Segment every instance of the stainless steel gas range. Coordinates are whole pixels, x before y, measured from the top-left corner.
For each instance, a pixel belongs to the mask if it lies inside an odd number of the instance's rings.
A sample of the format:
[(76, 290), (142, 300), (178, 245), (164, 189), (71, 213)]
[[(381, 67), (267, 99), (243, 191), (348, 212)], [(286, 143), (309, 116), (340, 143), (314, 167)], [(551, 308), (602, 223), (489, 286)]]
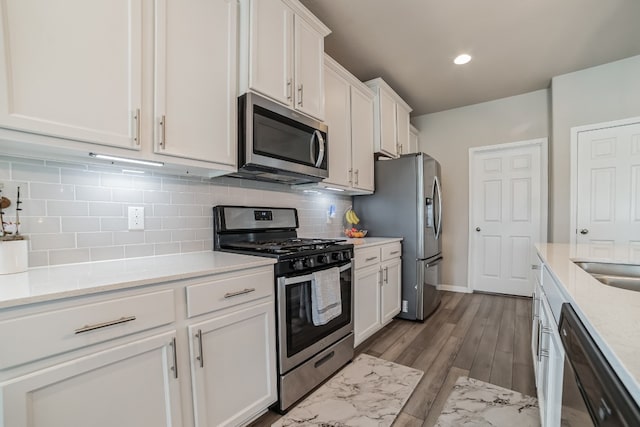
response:
[[(284, 413), (295, 403), (352, 359), (354, 343), (353, 330), (353, 273), (352, 268), (353, 246), (333, 239), (309, 239), (297, 237), (298, 221), (297, 210), (292, 208), (249, 207), (243, 206), (217, 206), (213, 208), (214, 220), (214, 250), (277, 258), (275, 269), (278, 366), (278, 382), (279, 400), (274, 409)], [(310, 313), (312, 305), (311, 288), (318, 273), (330, 269), (337, 269), (332, 271), (339, 282), (340, 306), (339, 314), (324, 324), (317, 324)]]

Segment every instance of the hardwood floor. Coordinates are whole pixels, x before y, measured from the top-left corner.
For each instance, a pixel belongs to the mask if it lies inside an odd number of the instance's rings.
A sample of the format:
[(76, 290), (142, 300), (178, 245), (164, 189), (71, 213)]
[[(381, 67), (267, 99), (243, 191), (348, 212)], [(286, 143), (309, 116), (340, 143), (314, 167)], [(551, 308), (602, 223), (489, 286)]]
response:
[[(531, 299), (485, 294), (466, 294), (443, 292), (442, 302), (436, 313), (423, 323), (400, 320), (395, 320), (357, 348), (356, 354), (364, 353), (421, 370), (426, 373), (395, 422), (393, 427), (429, 427), (434, 425), (455, 382), (459, 376), (467, 376), (514, 390), (532, 396), (536, 396), (530, 347)], [(268, 426), (280, 417), (270, 411), (253, 423), (252, 427)]]

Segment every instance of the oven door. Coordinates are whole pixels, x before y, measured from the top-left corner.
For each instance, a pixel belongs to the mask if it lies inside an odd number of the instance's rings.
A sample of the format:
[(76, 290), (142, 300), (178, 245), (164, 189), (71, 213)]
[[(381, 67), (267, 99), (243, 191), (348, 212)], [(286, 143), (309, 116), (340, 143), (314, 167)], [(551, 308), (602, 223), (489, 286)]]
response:
[(340, 272), (340, 282), (342, 309), (341, 314), (324, 325), (316, 326), (312, 322), (310, 313), (311, 303), (311, 289), (312, 273), (299, 276), (278, 278), (277, 302), (278, 306), (278, 332), (279, 366), (280, 373), (284, 374), (330, 345), (336, 342), (353, 331), (353, 319), (352, 315), (353, 303), (352, 299), (353, 289), (352, 264), (349, 260), (346, 264), (338, 265)]

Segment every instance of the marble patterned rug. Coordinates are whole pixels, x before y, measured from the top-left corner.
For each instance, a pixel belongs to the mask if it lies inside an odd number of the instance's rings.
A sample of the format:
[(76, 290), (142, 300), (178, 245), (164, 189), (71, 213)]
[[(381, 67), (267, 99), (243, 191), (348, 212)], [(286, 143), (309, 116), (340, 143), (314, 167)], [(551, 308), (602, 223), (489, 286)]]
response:
[(520, 393), (481, 381), (466, 377), (459, 377), (453, 388), (435, 425), (437, 427), (469, 426), (480, 427), (486, 426), (497, 427), (536, 427), (540, 426), (539, 410), (536, 398), (524, 395)]
[(306, 426), (319, 426), (324, 427), (347, 426), (377, 427), (390, 426), (409, 398), (423, 375), (422, 371), (397, 364), (364, 354), (362, 354), (290, 411), (287, 415), (275, 422), (271, 427)]

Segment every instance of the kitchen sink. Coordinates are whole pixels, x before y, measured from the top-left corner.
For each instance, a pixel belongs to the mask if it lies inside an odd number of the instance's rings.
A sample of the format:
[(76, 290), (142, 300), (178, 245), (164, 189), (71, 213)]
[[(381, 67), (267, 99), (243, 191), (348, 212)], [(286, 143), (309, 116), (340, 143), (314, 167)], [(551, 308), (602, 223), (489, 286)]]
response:
[(574, 263), (602, 283), (606, 285), (636, 291), (640, 291), (640, 265), (610, 263), (598, 262), (588, 262), (574, 261)]

